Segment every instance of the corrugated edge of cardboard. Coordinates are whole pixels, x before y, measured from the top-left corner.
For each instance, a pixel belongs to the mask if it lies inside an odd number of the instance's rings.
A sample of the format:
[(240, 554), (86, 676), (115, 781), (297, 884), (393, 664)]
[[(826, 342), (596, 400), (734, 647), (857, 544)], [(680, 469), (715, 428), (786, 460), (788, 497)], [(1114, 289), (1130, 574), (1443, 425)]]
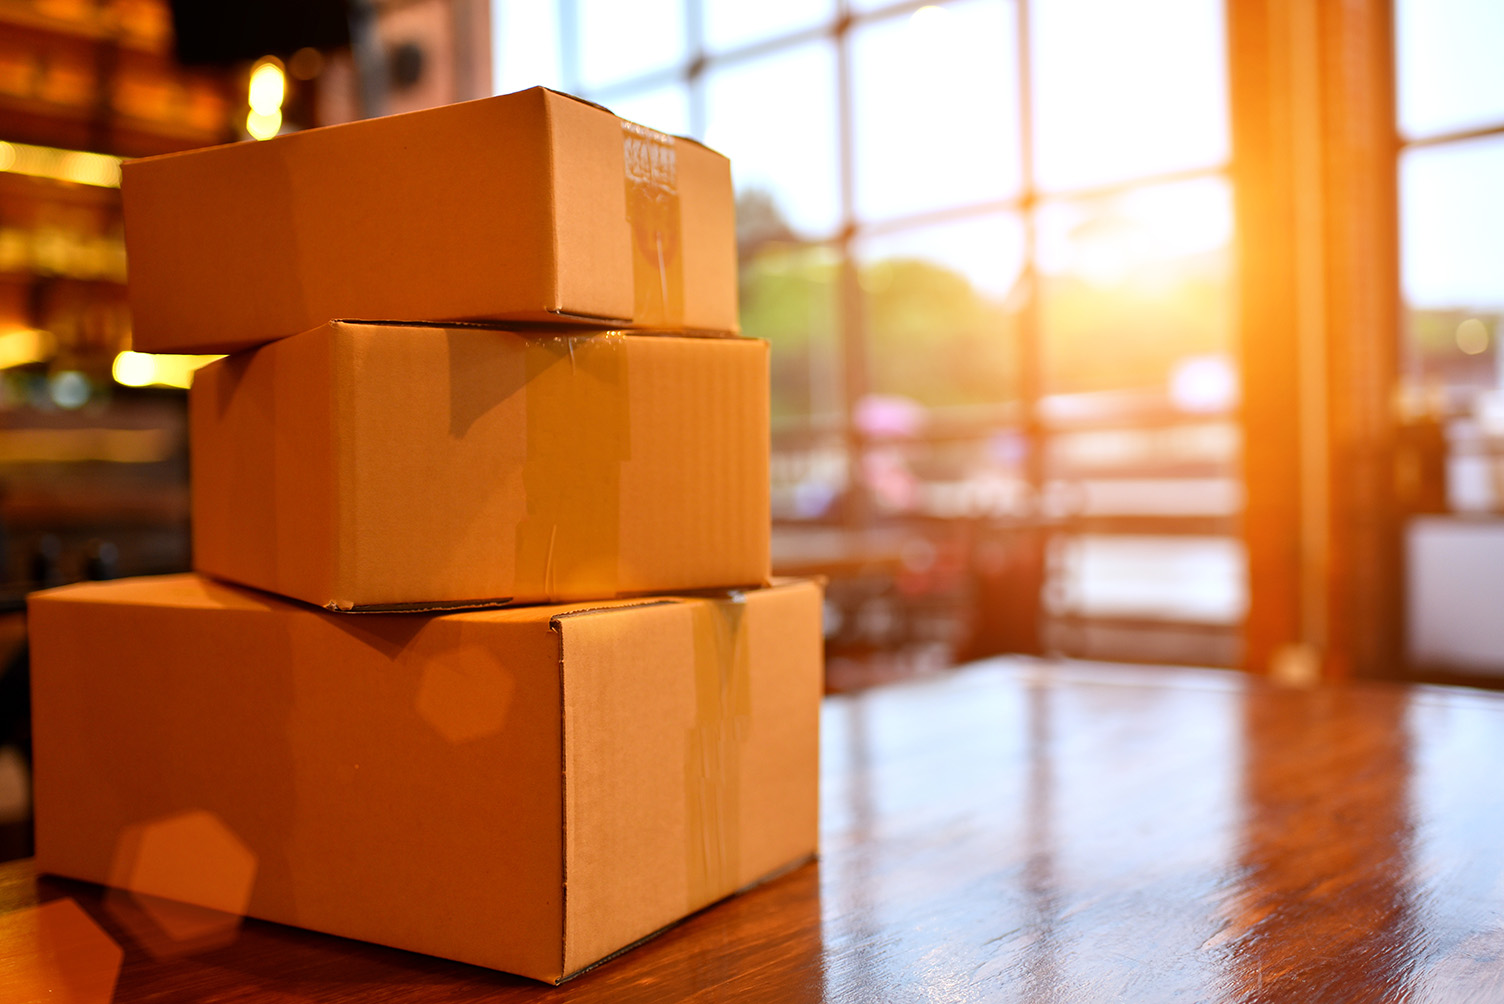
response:
[(611, 327), (621, 318), (609, 318), (555, 311), (553, 316), (580, 322), (577, 326), (538, 321), (495, 319), (461, 320), (404, 320), (377, 318), (333, 318), (325, 323), (368, 325), (387, 327), (442, 328), (461, 328), (498, 331), (527, 336), (548, 337), (562, 337), (613, 334), (636, 337), (641, 336), (738, 339), (748, 338), (738, 331), (701, 328), (663, 328)]

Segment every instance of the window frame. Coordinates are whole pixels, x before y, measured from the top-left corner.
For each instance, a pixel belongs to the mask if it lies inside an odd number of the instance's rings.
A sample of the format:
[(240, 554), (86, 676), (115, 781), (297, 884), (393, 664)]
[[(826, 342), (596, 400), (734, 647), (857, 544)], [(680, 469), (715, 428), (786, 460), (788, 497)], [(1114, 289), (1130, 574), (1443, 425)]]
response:
[[(869, 334), (857, 263), (859, 245), (866, 239), (912, 233), (929, 226), (1004, 214), (1017, 216), (1023, 229), (1023, 270), (1018, 284), (1025, 293), (1015, 304), (1017, 398), (977, 419), (947, 424), (945, 436), (987, 436), (1004, 428), (1018, 431), (1027, 445), (1023, 476), (1034, 499), (1042, 500), (1048, 486), (1047, 459), (1053, 438), (1062, 431), (1044, 415), (1043, 352), (1037, 212), (1052, 203), (1104, 200), (1152, 186), (1209, 178), (1233, 184), (1232, 158), (1202, 167), (1149, 174), (1104, 184), (1044, 190), (1035, 175), (1035, 95), (1031, 0), (1000, 0), (1011, 9), (1018, 46), (1016, 72), (1019, 187), (1013, 196), (881, 219), (862, 219), (856, 205), (853, 69), (853, 39), (862, 27), (911, 16), (923, 6), (945, 6), (954, 0), (903, 0), (866, 11), (854, 11), (847, 0), (839, 0), (828, 22), (713, 53), (705, 46), (701, 0), (683, 0), (688, 49), (683, 62), (586, 91), (578, 72), (578, 10), (575, 0), (559, 0), (564, 87), (609, 108), (619, 98), (675, 85), (687, 91), (691, 136), (704, 138), (707, 122), (706, 83), (711, 73), (812, 43), (830, 44), (835, 50), (837, 86), (839, 224), (833, 232), (809, 235), (811, 242), (833, 247), (840, 261), (836, 335), (840, 372), (841, 422), (836, 430), (813, 422), (774, 435), (805, 442), (835, 435), (842, 444), (851, 492), (840, 522), (849, 533), (866, 533), (882, 521), (858, 474), (862, 460), (875, 445), (862, 432), (853, 410), (871, 389)], [(1031, 584), (1015, 593), (1030, 608), (1018, 619), (1038, 626), (1023, 633), (1020, 646), (1030, 651), (1059, 650), (1089, 654), (1072, 641), (1082, 635), (1083, 617), (1049, 616), (1042, 600), (1051, 571), (1048, 556), (1058, 536), (1104, 529), (1103, 523), (1037, 515), (1011, 522), (1034, 539), (1028, 547)], [(1117, 532), (1207, 532), (1236, 537), (1236, 519), (1190, 521), (1151, 517), (1106, 525)], [(1205, 634), (1205, 626), (1152, 620), (1127, 626), (1136, 630), (1179, 627)], [(1235, 659), (1235, 638), (1221, 648)], [(1241, 624), (1228, 627), (1234, 637)]]

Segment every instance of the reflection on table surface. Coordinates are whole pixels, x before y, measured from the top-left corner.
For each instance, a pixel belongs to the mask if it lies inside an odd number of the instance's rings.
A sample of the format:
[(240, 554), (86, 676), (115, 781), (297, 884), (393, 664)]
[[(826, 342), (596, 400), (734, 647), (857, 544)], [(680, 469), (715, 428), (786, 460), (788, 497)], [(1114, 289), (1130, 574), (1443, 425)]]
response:
[(69, 990), (77, 1000), (123, 1002), (165, 999), (439, 1001), (551, 998), (584, 1000), (1073, 1001), (1435, 1001), (1504, 999), (1504, 793), (1497, 779), (1504, 752), (1504, 695), (1370, 683), (1294, 690), (1225, 672), (998, 660), (916, 682), (830, 698), (825, 708), (822, 859), (692, 917), (633, 951), (556, 989), (462, 965), (247, 920), (232, 940), (184, 947), (143, 936), (142, 910), (92, 886), (34, 876), (27, 862), (0, 867), (0, 970), (13, 985)]

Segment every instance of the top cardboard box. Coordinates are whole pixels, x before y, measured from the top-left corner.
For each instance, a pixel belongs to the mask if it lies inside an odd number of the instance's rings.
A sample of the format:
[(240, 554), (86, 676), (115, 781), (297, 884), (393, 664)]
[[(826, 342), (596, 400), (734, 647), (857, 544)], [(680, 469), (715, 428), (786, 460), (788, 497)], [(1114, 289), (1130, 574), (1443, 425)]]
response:
[(249, 142), (132, 161), (124, 165), (123, 193), (134, 348), (149, 352), (234, 352), (345, 318), (392, 320), (496, 320), (728, 333), (737, 331), (734, 207), (729, 161), (708, 148), (622, 121), (600, 107), (540, 87), (512, 94)]

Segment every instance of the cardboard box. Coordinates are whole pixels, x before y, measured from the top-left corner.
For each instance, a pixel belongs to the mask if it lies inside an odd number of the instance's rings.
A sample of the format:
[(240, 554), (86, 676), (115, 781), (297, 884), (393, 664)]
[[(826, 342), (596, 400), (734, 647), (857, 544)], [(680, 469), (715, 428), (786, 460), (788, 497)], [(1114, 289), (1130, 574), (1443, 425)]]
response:
[(733, 194), (728, 160), (703, 146), (626, 123), (596, 105), (536, 87), (529, 91), (248, 142), (127, 162), (122, 183), (135, 349), (158, 352), (230, 352), (301, 332), (337, 317), (433, 321), (483, 319), (734, 332), (738, 329)]
[(198, 570), (337, 610), (424, 609), (577, 599), (764, 584), (770, 571), (769, 452), (767, 344), (758, 341), (602, 334), (532, 337), (481, 327), (388, 326), (340, 322), (213, 363), (197, 372), (190, 397), (194, 562)]
[(557, 981), (814, 852), (817, 838), (818, 709), (821, 692), (821, 600), (819, 586), (803, 580), (732, 596), (361, 618), (341, 617), (189, 574), (62, 587), (30, 598), (37, 866), (44, 872), (131, 889), (173, 931), (160, 897)]

